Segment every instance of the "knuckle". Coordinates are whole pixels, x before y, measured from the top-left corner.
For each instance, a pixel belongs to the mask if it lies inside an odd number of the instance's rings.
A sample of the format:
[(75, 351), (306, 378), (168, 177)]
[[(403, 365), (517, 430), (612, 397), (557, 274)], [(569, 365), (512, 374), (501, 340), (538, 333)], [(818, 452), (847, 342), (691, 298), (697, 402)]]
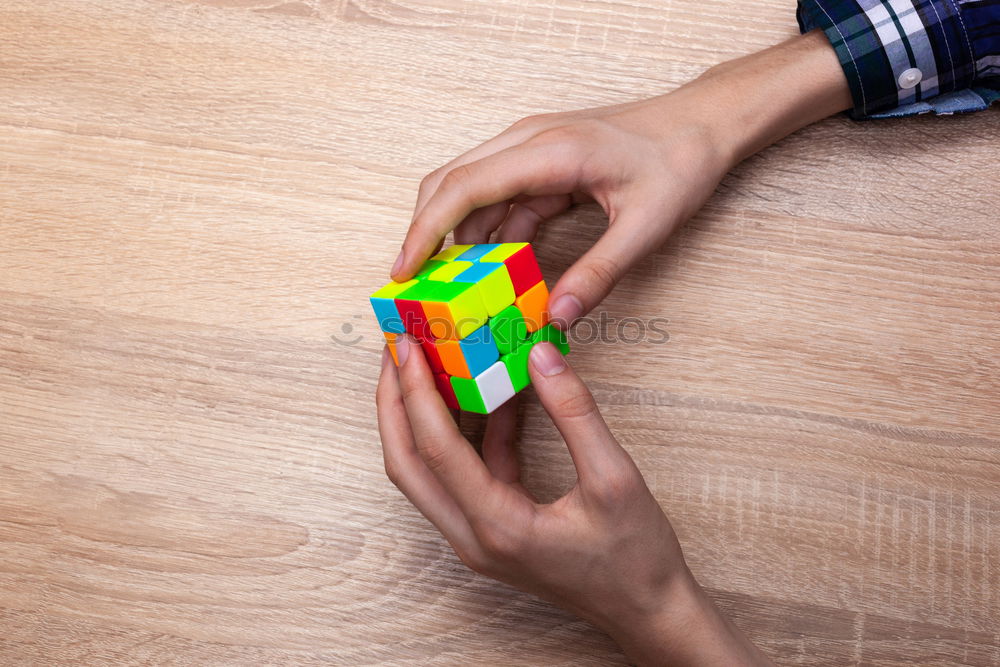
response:
[(426, 389), (418, 383), (410, 381), (402, 381), (401, 393), (402, 399), (404, 404), (411, 404), (422, 395), (426, 393)]
[(592, 140), (575, 124), (554, 127), (539, 133), (526, 143), (534, 149), (534, 159), (547, 171), (559, 180), (577, 184), (585, 175), (590, 154), (594, 149)]
[(427, 193), (430, 190), (440, 177), (440, 169), (435, 169), (426, 175), (421, 181), (418, 188), (418, 192), (422, 195)]
[(620, 273), (620, 268), (614, 260), (601, 257), (595, 257), (588, 261), (581, 267), (586, 274), (585, 278), (589, 284), (597, 285), (601, 289), (606, 292), (611, 290), (615, 284)]
[(556, 405), (556, 413), (564, 418), (577, 419), (589, 416), (596, 413), (597, 410), (595, 401), (590, 393), (581, 387), (579, 391), (574, 392), (557, 400)]
[(441, 180), (441, 188), (449, 190), (463, 190), (472, 176), (472, 169), (467, 165), (459, 165), (447, 172)]
[(462, 563), (471, 570), (479, 574), (486, 576), (492, 576), (493, 572), (489, 559), (479, 550), (473, 549), (455, 548), (456, 554)]
[(535, 141), (541, 144), (568, 147), (576, 146), (586, 139), (577, 123), (562, 125), (544, 130), (535, 137)]
[(538, 142), (560, 145), (567, 149), (577, 150), (594, 144), (603, 136), (607, 128), (606, 123), (598, 119), (586, 118), (548, 128), (535, 136)]
[(544, 125), (558, 114), (548, 113), (541, 113), (527, 116), (519, 119), (510, 125), (508, 129), (510, 131), (534, 130)]
[(426, 439), (426, 438), (416, 444), (421, 458), (426, 466), (432, 473), (440, 470), (445, 467), (448, 457), (448, 449), (447, 445), (444, 441), (437, 439)]
[(425, 211), (421, 211), (414, 219), (411, 225), (407, 239), (409, 241), (411, 237), (415, 239), (422, 239), (433, 234), (435, 230), (433, 221)]
[(605, 507), (615, 507), (628, 503), (635, 495), (641, 486), (641, 479), (635, 471), (626, 466), (618, 466), (607, 471), (597, 483), (593, 485), (591, 492), (595, 499)]
[(384, 468), (386, 476), (390, 481), (392, 483), (398, 488), (400, 484), (400, 476), (398, 466), (390, 457), (384, 455)]
[(513, 122), (507, 129), (508, 132), (516, 132), (528, 129), (534, 126), (537, 122), (537, 116), (532, 115), (530, 116), (523, 117)]
[(499, 522), (477, 522), (473, 528), (484, 554), (490, 559), (503, 562), (515, 559), (522, 552), (523, 534)]

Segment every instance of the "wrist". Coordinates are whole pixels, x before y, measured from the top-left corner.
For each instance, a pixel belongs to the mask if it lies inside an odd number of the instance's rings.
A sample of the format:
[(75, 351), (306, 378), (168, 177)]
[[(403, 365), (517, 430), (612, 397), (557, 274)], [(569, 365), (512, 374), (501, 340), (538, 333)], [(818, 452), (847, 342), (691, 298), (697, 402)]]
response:
[(690, 642), (689, 628), (700, 625), (705, 612), (701, 599), (702, 591), (686, 566), (683, 574), (671, 580), (666, 588), (656, 594), (656, 604), (645, 609), (636, 616), (628, 617), (617, 617), (611, 625), (604, 628), (636, 664), (654, 664), (668, 658), (673, 662), (676, 657)]
[(613, 627), (604, 627), (630, 658), (640, 665), (670, 664), (675, 665), (769, 665), (773, 664), (719, 610), (685, 567), (685, 575), (672, 582), (669, 590), (663, 592), (662, 605), (640, 618), (618, 619)]
[(710, 124), (715, 128), (716, 142), (727, 156), (731, 166), (803, 127), (851, 107), (852, 103), (849, 86), (835, 52), (823, 32), (816, 30), (760, 52), (720, 64), (710, 69), (691, 84), (703, 87), (711, 100)]

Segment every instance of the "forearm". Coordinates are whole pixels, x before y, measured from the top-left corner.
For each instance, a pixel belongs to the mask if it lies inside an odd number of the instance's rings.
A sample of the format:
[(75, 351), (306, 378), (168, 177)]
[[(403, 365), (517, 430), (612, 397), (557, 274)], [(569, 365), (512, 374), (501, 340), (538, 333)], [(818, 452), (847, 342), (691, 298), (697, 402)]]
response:
[(725, 152), (732, 166), (799, 129), (850, 107), (852, 103), (849, 86), (834, 51), (826, 37), (821, 31), (815, 30), (762, 51), (715, 66), (689, 85), (716, 100), (707, 120), (715, 130), (719, 148)]

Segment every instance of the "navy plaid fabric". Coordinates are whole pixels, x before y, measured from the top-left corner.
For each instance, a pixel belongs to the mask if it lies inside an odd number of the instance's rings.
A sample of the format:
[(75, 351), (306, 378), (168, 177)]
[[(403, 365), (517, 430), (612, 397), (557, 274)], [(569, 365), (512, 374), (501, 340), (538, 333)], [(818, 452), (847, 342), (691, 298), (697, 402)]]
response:
[(852, 114), (855, 118), (900, 116), (931, 112), (946, 114), (983, 110), (1000, 97), (1000, 0), (799, 0), (797, 16), (802, 33), (819, 27), (825, 32), (837, 54), (849, 83), (854, 103)]

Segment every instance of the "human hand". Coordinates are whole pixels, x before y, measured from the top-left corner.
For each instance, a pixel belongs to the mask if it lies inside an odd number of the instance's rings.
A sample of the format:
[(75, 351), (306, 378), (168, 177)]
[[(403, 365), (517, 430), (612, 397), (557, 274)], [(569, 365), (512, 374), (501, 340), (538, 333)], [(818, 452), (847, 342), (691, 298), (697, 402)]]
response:
[(716, 66), (697, 79), (668, 94), (642, 101), (601, 108), (536, 116), (520, 120), (504, 132), (429, 174), (421, 183), (410, 228), (391, 274), (397, 281), (410, 278), (453, 228), (455, 243), (486, 243), (495, 232), (499, 242), (532, 241), (543, 221), (566, 210), (573, 202), (595, 200), (609, 216), (608, 230), (558, 281), (551, 291), (549, 313), (556, 325), (567, 326), (597, 305), (632, 266), (663, 243), (670, 233), (703, 205), (725, 173), (739, 161), (793, 131), (851, 105), (849, 88), (833, 49), (819, 30), (759, 53)]
[(585, 618), (607, 631), (633, 659), (650, 664), (768, 664), (766, 659), (717, 611), (688, 570), (672, 527), (627, 452), (617, 442), (600, 415), (591, 394), (552, 344), (540, 342), (530, 353), (529, 373), (539, 398), (565, 440), (577, 472), (577, 483), (566, 495), (550, 504), (540, 504), (522, 485), (514, 446), (516, 406), (512, 400), (489, 416), (480, 457), (460, 432), (437, 390), (420, 345), (405, 335), (397, 339), (398, 370), (385, 351), (377, 394), (378, 416), (386, 472), (390, 479), (443, 534), (463, 562), (476, 571), (542, 597)]

